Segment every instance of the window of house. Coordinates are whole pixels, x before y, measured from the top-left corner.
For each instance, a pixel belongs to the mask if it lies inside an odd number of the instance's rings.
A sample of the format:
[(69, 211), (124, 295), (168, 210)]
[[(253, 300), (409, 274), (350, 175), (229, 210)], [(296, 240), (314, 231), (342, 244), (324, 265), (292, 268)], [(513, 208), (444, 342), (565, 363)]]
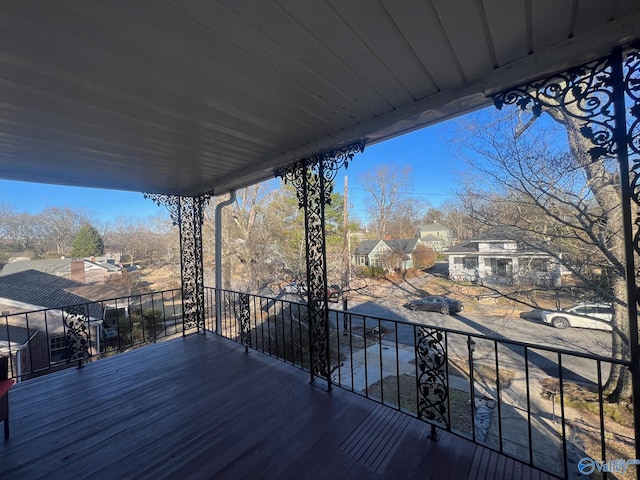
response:
[(532, 271), (543, 272), (547, 272), (548, 270), (548, 264), (547, 260), (541, 259), (533, 259), (531, 262), (531, 269)]
[(61, 336), (50, 337), (50, 360), (52, 364), (57, 362), (64, 361), (67, 359), (67, 345), (66, 336), (63, 335)]
[(467, 269), (477, 269), (478, 267), (478, 261), (477, 257), (464, 257), (464, 268)]
[(497, 275), (502, 276), (507, 276), (511, 275), (511, 260), (505, 259), (497, 259), (496, 264), (496, 271)]

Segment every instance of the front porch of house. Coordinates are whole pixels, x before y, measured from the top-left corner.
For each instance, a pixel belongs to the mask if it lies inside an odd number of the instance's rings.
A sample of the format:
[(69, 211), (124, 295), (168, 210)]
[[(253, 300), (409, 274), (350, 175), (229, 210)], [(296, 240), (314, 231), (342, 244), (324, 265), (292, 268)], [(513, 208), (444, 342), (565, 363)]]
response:
[[(577, 450), (562, 388), (571, 380), (592, 384), (599, 401), (593, 460), (617, 458), (604, 408), (604, 379), (612, 368), (631, 370), (636, 423), (631, 442), (640, 458), (640, 350), (638, 346), (636, 257), (640, 251), (637, 229), (639, 129), (640, 9), (630, 2), (604, 13), (597, 2), (577, 1), (553, 14), (528, 2), (468, 3), (467, 8), (443, 8), (415, 0), (401, 7), (389, 2), (319, 2), (313, 10), (292, 2), (193, 4), (189, 2), (108, 5), (97, 2), (44, 8), (24, 2), (8, 2), (2, 11), (7, 34), (0, 50), (5, 77), (1, 83), (4, 147), (0, 153), (3, 178), (138, 191), (170, 210), (172, 221), (180, 227), (181, 289), (171, 300), (177, 311), (157, 317), (152, 293), (150, 319), (143, 309), (112, 324), (110, 341), (118, 352), (157, 339), (160, 332), (183, 333), (181, 337), (18, 384), (11, 393), (12, 437), (0, 449), (0, 474), (14, 478), (88, 476), (167, 478), (253, 477), (280, 478), (545, 478), (529, 465), (541, 466), (539, 455), (558, 454), (556, 474), (568, 479), (575, 471)], [(624, 360), (345, 312), (329, 308), (325, 218), (336, 174), (367, 146), (491, 104), (501, 108), (511, 104), (534, 114), (559, 108), (588, 139), (590, 160), (616, 159), (622, 204), (620, 274), (627, 280)], [(304, 304), (261, 298), (251, 293), (223, 291), (219, 263), (214, 290), (204, 287), (202, 224), (205, 206), (213, 196), (225, 195), (275, 176), (294, 186), (304, 216), (307, 296)], [(55, 346), (46, 336), (44, 371), (51, 368), (53, 345), (69, 363), (94, 359), (88, 305), (61, 306), (65, 334)], [(497, 435), (482, 439), (475, 429), (476, 361), (481, 358), (492, 379), (483, 389), (496, 407)], [(18, 365), (37, 365), (32, 347), (15, 346), (10, 320), (25, 317), (23, 332), (29, 340), (34, 312), (2, 315), (9, 357)], [(398, 391), (403, 363), (415, 394), (405, 412), (399, 396), (394, 407), (385, 402), (383, 381), (388, 351)], [(470, 425), (456, 426), (451, 393), (460, 382), (467, 391)], [(504, 366), (518, 374), (518, 396), (504, 394), (500, 373)], [(536, 395), (540, 379), (551, 380), (553, 400), (542, 400)], [(378, 369), (381, 399), (369, 391), (371, 369)], [(503, 428), (513, 412), (521, 423), (518, 429)], [(527, 444), (525, 451), (510, 451), (513, 439)], [(442, 437), (438, 443), (426, 438), (437, 426)], [(356, 387), (356, 367), (364, 374), (364, 384)], [(232, 345), (218, 335), (227, 334), (242, 345)], [(268, 355), (298, 364), (305, 373)], [(252, 347), (269, 355), (243, 354)], [(458, 429), (473, 442), (450, 434)], [(218, 237), (215, 258), (222, 259)], [(508, 272), (503, 261), (494, 268)]]
[(194, 334), (149, 346), (86, 365), (83, 369), (69, 369), (16, 385), (10, 394), (12, 437), (0, 447), (0, 477), (5, 478), (67, 478), (80, 475), (84, 478), (355, 478), (380, 479), (389, 478), (451, 479), (502, 478), (545, 479), (554, 477), (444, 431), (438, 443), (429, 439), (429, 424), (339, 388), (328, 392), (309, 383), (306, 372), (254, 351), (246, 355), (242, 346), (215, 335)]
[[(469, 471), (484, 472), (486, 468), (517, 468), (563, 478), (574, 478), (580, 458), (620, 458), (620, 449), (633, 447), (633, 435), (621, 430), (604, 409), (604, 381), (615, 364), (628, 368), (628, 362), (614, 360), (585, 348), (575, 351), (556, 345), (543, 346), (476, 332), (471, 321), (466, 328), (454, 329), (417, 321), (395, 320), (332, 307), (326, 317), (330, 379), (314, 373), (308, 305), (283, 294), (278, 298), (205, 288), (204, 330), (178, 321), (185, 304), (168, 291), (108, 301), (113, 304), (136, 306), (114, 324), (116, 335), (103, 353), (82, 355), (70, 345), (96, 343), (89, 330), (68, 329), (67, 362), (38, 365), (31, 360), (46, 354), (46, 342), (30, 344), (18, 351), (9, 348), (9, 376), (19, 381), (11, 392), (11, 437), (0, 449), (0, 475), (14, 471), (30, 473), (36, 464), (29, 459), (32, 451), (51, 459), (54, 474), (57, 462), (79, 461), (105, 449), (118, 458), (122, 442), (125, 452), (152, 449), (154, 444), (166, 452), (182, 448), (196, 449), (193, 462), (202, 462), (202, 468), (232, 468), (225, 463), (218, 465), (197, 440), (193, 446), (186, 436), (217, 444), (220, 432), (242, 445), (226, 454), (235, 459), (251, 446), (259, 451), (267, 449), (265, 437), (303, 436), (316, 447), (301, 445), (294, 455), (312, 455), (311, 449), (327, 443), (343, 452), (348, 436), (356, 434), (353, 447), (375, 464), (369, 478), (385, 478), (392, 471), (423, 468), (448, 479), (438, 462), (448, 462), (451, 446)], [(597, 420), (590, 420), (574, 408), (571, 392), (576, 384), (587, 385), (599, 398)], [(56, 321), (45, 311), (19, 313), (2, 319), (0, 333), (20, 323), (31, 333), (34, 316)], [(384, 470), (395, 445), (413, 431), (402, 453), (411, 457), (393, 470)], [(135, 463), (143, 474), (157, 462), (184, 465), (183, 454), (156, 460), (153, 453), (143, 455), (151, 466)], [(321, 413), (328, 406), (349, 412), (353, 403), (367, 413), (347, 413), (356, 423)], [(61, 307), (62, 311), (85, 311), (92, 305)], [(256, 445), (254, 435), (265, 421), (268, 425)], [(296, 468), (288, 456), (278, 468)], [(476, 465), (480, 458), (498, 466)], [(456, 469), (451, 478), (467, 478)], [(252, 468), (262, 468), (262, 456)], [(68, 454), (80, 447), (82, 454)], [(140, 316), (135, 311), (155, 312)], [(47, 337), (41, 330), (34, 337)]]

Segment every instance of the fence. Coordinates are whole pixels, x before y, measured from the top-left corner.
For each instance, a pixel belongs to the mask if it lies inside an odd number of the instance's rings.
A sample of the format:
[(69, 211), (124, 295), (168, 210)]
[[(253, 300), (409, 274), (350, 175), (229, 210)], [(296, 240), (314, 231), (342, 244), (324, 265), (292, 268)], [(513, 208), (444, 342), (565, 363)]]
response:
[(61, 369), (134, 348), (174, 335), (183, 333), (181, 290), (175, 289), (164, 291), (110, 299), (50, 309), (12, 313), (4, 312), (0, 318), (0, 355), (9, 357), (9, 377), (20, 381)]
[[(343, 310), (330, 310), (331, 379), (333, 384), (430, 423), (433, 438), (437, 438), (441, 430), (448, 431), (557, 476), (568, 478), (583, 458), (605, 461), (634, 457), (634, 425), (621, 426), (619, 422), (633, 421), (631, 412), (623, 419), (619, 418), (624, 409), (606, 403), (605, 382), (612, 368), (628, 369), (629, 362), (610, 358), (426, 325), (362, 315)], [(305, 370), (309, 369), (309, 331), (306, 304), (282, 298), (273, 298), (221, 290), (222, 335), (251, 348), (283, 360)], [(209, 298), (213, 303), (215, 296), (212, 292)]]

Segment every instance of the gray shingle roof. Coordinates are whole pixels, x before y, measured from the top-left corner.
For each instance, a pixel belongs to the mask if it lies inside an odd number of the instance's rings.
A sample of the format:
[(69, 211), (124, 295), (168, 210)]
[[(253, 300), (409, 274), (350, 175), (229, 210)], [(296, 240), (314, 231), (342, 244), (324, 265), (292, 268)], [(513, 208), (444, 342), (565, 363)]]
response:
[(505, 225), (506, 226), (496, 226), (492, 227), (485, 232), (474, 237), (470, 241), (474, 242), (501, 241), (518, 241), (522, 240), (527, 236), (526, 232), (517, 228), (517, 227)]
[(354, 254), (363, 255), (367, 255), (379, 244), (380, 240), (365, 240), (358, 244), (354, 251)]
[(401, 251), (407, 254), (411, 254), (419, 241), (416, 237), (411, 239), (384, 240), (384, 241), (392, 250), (397, 251)]
[(9, 342), (18, 344), (23, 345), (27, 343), (37, 332), (33, 329), (29, 329), (17, 326), (4, 324), (6, 325), (0, 325), (0, 342)]
[(0, 274), (2, 276), (9, 275), (28, 270), (34, 270), (51, 274), (55, 274), (70, 268), (71, 263), (71, 259), (46, 259), (42, 260), (34, 260), (13, 262), (5, 265)]
[[(28, 270), (12, 274), (0, 276), (0, 298), (4, 298), (33, 305), (37, 305), (46, 308), (56, 308), (87, 303), (91, 300), (65, 290), (69, 288), (82, 286), (82, 283), (35, 270)], [(101, 309), (97, 306), (90, 306), (90, 315), (95, 318), (101, 318)]]
[(382, 240), (366, 240), (361, 242), (354, 251), (354, 254), (361, 255), (368, 255), (380, 242), (384, 243), (392, 250), (397, 251), (401, 251), (407, 254), (411, 254), (420, 240), (416, 238), (412, 238), (410, 239)]
[[(57, 274), (70, 271), (72, 259), (70, 258), (65, 258), (63, 259), (47, 259), (23, 261), (9, 263), (5, 265), (0, 274), (0, 276), (8, 275), (28, 270), (34, 270), (51, 274)], [(119, 271), (120, 267), (116, 265), (103, 262), (105, 263), (91, 262), (90, 260), (84, 259), (86, 263), (94, 265), (109, 271)]]
[(444, 253), (448, 254), (469, 253), (478, 253), (477, 242), (469, 242), (462, 244), (451, 247)]

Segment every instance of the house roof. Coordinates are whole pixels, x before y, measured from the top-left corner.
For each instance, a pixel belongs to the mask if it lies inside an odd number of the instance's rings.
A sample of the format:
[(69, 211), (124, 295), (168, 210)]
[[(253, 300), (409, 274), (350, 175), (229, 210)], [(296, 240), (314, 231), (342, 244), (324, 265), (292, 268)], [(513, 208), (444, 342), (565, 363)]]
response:
[[(68, 288), (83, 286), (79, 282), (34, 270), (28, 270), (16, 273), (0, 276), (0, 298), (45, 308), (56, 308), (89, 303), (88, 299), (68, 291)], [(101, 318), (101, 308), (93, 304), (90, 308), (90, 315), (95, 318)]]
[(640, 2), (579, 0), (549, 3), (528, 0), (392, 1), (364, 0), (308, 2), (266, 0), (198, 2), (184, 0), (127, 2), (70, 0), (63, 2), (0, 2), (0, 71), (0, 117), (2, 121), (0, 176), (6, 179), (192, 196), (209, 191), (219, 194), (273, 177), (273, 170), (303, 158), (363, 141), (369, 145), (489, 105), (490, 95), (607, 55), (616, 46), (625, 46), (640, 37)]
[(401, 251), (407, 254), (411, 254), (415, 248), (417, 244), (421, 242), (421, 240), (416, 238), (410, 239), (404, 239), (384, 240), (385, 243), (393, 250), (397, 251)]
[[(495, 226), (462, 244), (451, 247), (444, 253), (451, 255), (459, 254), (478, 253), (478, 243), (489, 243), (514, 242), (518, 243), (518, 251), (510, 251), (500, 252), (501, 255), (540, 255), (547, 256), (549, 255), (536, 249), (526, 242), (528, 233), (513, 226)], [(495, 255), (496, 251), (487, 251), (487, 255)]]
[(411, 254), (421, 239), (413, 238), (411, 239), (378, 240), (366, 240), (361, 242), (354, 251), (354, 254), (361, 255), (368, 255), (381, 243), (385, 244), (392, 250), (397, 251), (401, 251), (407, 254)]
[(420, 237), (420, 239), (423, 243), (434, 242), (445, 243), (446, 239), (442, 237), (433, 235), (428, 235)]
[(493, 226), (486, 231), (471, 238), (468, 242), (513, 242), (524, 241), (528, 233), (514, 226), (506, 225), (500, 225), (498, 226)]
[(372, 252), (375, 247), (382, 241), (380, 240), (364, 240), (358, 244), (354, 251), (354, 254), (361, 255), (367, 255)]
[[(0, 276), (12, 274), (28, 270), (35, 270), (46, 273), (54, 274), (58, 274), (66, 271), (70, 271), (72, 258), (65, 258), (63, 259), (45, 259), (24, 261), (12, 262), (5, 265), (0, 273)], [(91, 268), (99, 268), (110, 271), (119, 271), (120, 267), (113, 264), (93, 262), (85, 258), (84, 263)]]
[(7, 342), (10, 342), (12, 346), (15, 344), (22, 345), (26, 344), (37, 332), (35, 330), (17, 326), (5, 324), (0, 327), (0, 351), (2, 347), (6, 347)]
[(70, 268), (70, 259), (47, 259), (43, 260), (33, 260), (12, 262), (5, 265), (0, 273), (0, 276), (5, 275), (9, 275), (28, 270), (34, 270), (55, 275), (55, 274)]
[(476, 242), (465, 242), (465, 243), (453, 246), (448, 248), (444, 253), (448, 255), (478, 253), (478, 248)]
[(95, 285), (84, 285), (73, 287), (68, 287), (67, 290), (72, 293), (93, 301), (120, 299), (131, 297), (131, 290), (129, 286), (123, 283), (116, 283), (109, 282)]
[(433, 223), (424, 225), (420, 227), (420, 232), (427, 232), (446, 231), (451, 230), (447, 227), (439, 223), (435, 222)]

